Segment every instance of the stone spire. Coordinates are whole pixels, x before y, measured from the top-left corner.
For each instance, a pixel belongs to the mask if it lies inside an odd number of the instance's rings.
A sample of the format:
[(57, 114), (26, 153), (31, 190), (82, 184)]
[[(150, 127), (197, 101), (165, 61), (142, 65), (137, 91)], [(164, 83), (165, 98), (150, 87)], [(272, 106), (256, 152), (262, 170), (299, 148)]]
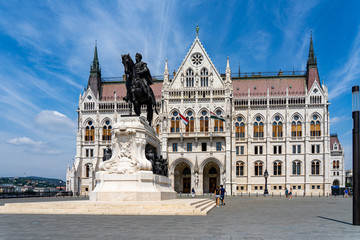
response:
[(317, 59), (315, 55), (313, 46), (312, 33), (311, 34), (310, 39), (310, 43), (308, 59), (307, 64), (306, 83), (308, 91), (310, 90), (310, 89), (316, 81), (321, 87), (319, 76), (319, 75), (317, 67)]
[(197, 24), (196, 31), (196, 38), (198, 38), (199, 30), (199, 28)]
[(90, 88), (92, 91), (94, 95), (94, 97), (100, 98), (101, 96), (100, 90), (102, 81), (101, 80), (101, 70), (98, 58), (97, 47), (97, 42), (95, 42), (95, 45), (94, 56), (92, 64), (90, 67), (90, 74), (87, 88)]
[(310, 45), (308, 58), (307, 65), (316, 65), (317, 63), (317, 59), (314, 52), (313, 45), (312, 36), (312, 32), (311, 34), (310, 41)]
[(90, 67), (90, 73), (93, 74), (101, 74), (101, 70), (98, 58), (97, 47), (97, 43), (95, 40), (95, 45), (94, 56), (92, 64)]

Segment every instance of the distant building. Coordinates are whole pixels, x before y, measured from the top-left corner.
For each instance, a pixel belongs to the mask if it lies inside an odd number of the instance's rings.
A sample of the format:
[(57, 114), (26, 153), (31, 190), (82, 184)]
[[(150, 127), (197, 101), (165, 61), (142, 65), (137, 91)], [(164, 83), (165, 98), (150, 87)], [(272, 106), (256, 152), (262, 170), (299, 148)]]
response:
[(346, 170), (345, 175), (345, 183), (347, 184), (351, 184), (352, 187), (353, 185), (353, 172), (350, 168), (350, 170)]
[[(269, 172), (268, 185), (269, 193), (280, 194), (287, 188), (293, 188), (293, 192), (299, 194), (331, 194), (331, 185), (344, 186), (344, 151), (337, 136), (330, 136), (329, 106), (328, 89), (320, 80), (312, 39), (311, 37), (306, 72), (282, 71), (262, 73), (232, 73), (229, 57), (224, 74), (220, 74), (197, 36), (178, 70), (171, 78), (166, 61), (163, 80), (154, 79), (153, 91), (157, 100), (159, 115), (154, 114), (153, 126), (159, 135), (162, 145), (158, 152), (169, 162), (169, 176), (176, 192), (189, 193), (193, 187), (198, 194), (214, 192), (215, 187), (224, 184), (228, 194), (253, 193), (264, 193), (264, 170)], [(95, 186), (95, 173), (98, 169), (107, 145), (111, 145), (111, 130), (114, 123), (124, 115), (128, 114), (128, 104), (121, 99), (126, 95), (126, 88), (122, 78), (116, 79), (102, 78), (96, 47), (91, 67), (87, 90), (79, 96), (76, 153), (73, 165), (68, 167), (66, 187), (75, 194), (87, 195)], [(187, 118), (187, 126), (182, 122), (182, 118)]]
[(16, 186), (15, 186), (12, 184), (1, 184), (0, 187), (0, 193), (16, 193)]

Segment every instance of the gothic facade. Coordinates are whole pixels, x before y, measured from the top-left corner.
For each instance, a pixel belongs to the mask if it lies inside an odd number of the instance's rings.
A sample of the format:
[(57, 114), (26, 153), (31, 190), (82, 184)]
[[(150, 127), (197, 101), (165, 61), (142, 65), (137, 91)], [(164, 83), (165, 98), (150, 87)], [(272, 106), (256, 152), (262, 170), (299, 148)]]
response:
[[(320, 82), (313, 46), (311, 38), (306, 71), (302, 72), (250, 73), (232, 73), (228, 57), (225, 74), (220, 74), (211, 60), (197, 35), (178, 71), (170, 75), (166, 61), (163, 80), (154, 79), (152, 87), (156, 98), (159, 115), (154, 115), (152, 125), (158, 133), (162, 145), (157, 153), (167, 159), (169, 166), (169, 176), (176, 192), (189, 193), (193, 187), (198, 194), (214, 192), (215, 187), (222, 184), (226, 187), (228, 194), (264, 193), (265, 184), (264, 173), (268, 174), (267, 182), (269, 193), (278, 194), (288, 188), (292, 188), (294, 194), (330, 194), (332, 185), (341, 186), (345, 185), (344, 152), (337, 136), (330, 133), (328, 88)], [(111, 144), (111, 126), (124, 114), (128, 114), (128, 104), (121, 99), (127, 94), (123, 79), (102, 79), (96, 48), (91, 68), (87, 91), (79, 95), (78, 123), (76, 153), (73, 165), (67, 170), (67, 189), (85, 196), (94, 188), (95, 182), (94, 176), (103, 157), (107, 146)]]

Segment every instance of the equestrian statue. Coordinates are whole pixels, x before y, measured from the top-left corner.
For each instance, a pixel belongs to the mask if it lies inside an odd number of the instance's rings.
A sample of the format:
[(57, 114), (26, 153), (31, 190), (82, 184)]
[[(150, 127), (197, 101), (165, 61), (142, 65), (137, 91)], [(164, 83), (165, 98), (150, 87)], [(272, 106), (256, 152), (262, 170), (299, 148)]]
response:
[(134, 107), (135, 115), (140, 116), (141, 112), (141, 106), (146, 104), (147, 108), (147, 119), (150, 126), (153, 118), (153, 111), (152, 107), (154, 107), (156, 113), (158, 114), (156, 107), (156, 102), (155, 97), (153, 91), (150, 87), (153, 83), (151, 75), (146, 63), (141, 61), (143, 56), (137, 52), (135, 58), (136, 62), (135, 64), (129, 54), (121, 55), (125, 73), (126, 79), (126, 84), (127, 94), (123, 99), (128, 103), (130, 103), (130, 114), (132, 110), (131, 103)]

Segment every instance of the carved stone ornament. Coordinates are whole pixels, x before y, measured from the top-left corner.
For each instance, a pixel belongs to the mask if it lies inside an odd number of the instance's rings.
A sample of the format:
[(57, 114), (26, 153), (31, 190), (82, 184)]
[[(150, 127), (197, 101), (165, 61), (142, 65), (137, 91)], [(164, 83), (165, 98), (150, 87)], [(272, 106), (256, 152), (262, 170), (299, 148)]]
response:
[(131, 174), (136, 172), (140, 170), (148, 170), (150, 171), (152, 167), (150, 161), (147, 160), (145, 156), (145, 146), (147, 142), (146, 139), (150, 139), (154, 142), (156, 141), (150, 136), (146, 135), (146, 130), (141, 122), (142, 120), (137, 117), (138, 121), (129, 121), (133, 119), (133, 118), (128, 121), (121, 121), (115, 124), (112, 133), (112, 146), (113, 152), (112, 157), (108, 160), (100, 164), (99, 167), (101, 171), (105, 171), (111, 174), (123, 174), (127, 173)]

